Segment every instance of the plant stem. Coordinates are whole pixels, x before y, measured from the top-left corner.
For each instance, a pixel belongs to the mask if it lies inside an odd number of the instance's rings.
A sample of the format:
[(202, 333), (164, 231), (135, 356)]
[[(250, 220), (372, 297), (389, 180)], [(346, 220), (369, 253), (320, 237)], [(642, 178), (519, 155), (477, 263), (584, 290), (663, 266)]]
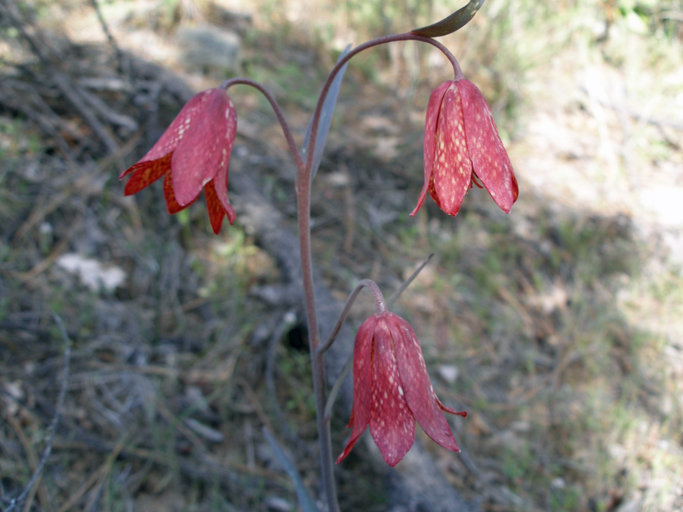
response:
[(324, 412), (326, 403), (325, 380), (325, 373), (323, 355), (318, 349), (320, 344), (319, 331), (315, 306), (315, 297), (310, 240), (310, 188), (309, 181), (299, 179), (297, 185), (298, 217), (302, 274), (311, 361), (313, 385), (315, 398), (317, 427), (319, 438), (321, 465), (321, 477), (327, 499), (329, 512), (339, 512), (339, 508), (333, 471), (333, 461), (331, 444), (330, 423), (325, 420)]
[(408, 41), (412, 40), (429, 44), (440, 50), (449, 59), (454, 71), (454, 79), (459, 79), (463, 78), (463, 74), (459, 65), (453, 54), (441, 43), (433, 39), (411, 33), (404, 33), (380, 37), (362, 44), (348, 52), (344, 57), (339, 59), (328, 76), (319, 97), (313, 117), (308, 154), (306, 159), (305, 168), (310, 172), (317, 136), (318, 126), (323, 105), (330, 88), (335, 77), (349, 60), (363, 51), (373, 47), (399, 41)]
[[(322, 484), (328, 505), (328, 512), (339, 512), (334, 476), (329, 419), (325, 417), (326, 396), (325, 379), (325, 371), (323, 357), (325, 350), (320, 348), (320, 335), (317, 317), (312, 259), (310, 220), (312, 173), (313, 159), (323, 105), (335, 77), (349, 60), (364, 50), (380, 45), (392, 42), (412, 40), (434, 45), (451, 61), (456, 79), (462, 78), (462, 73), (456, 59), (446, 47), (439, 42), (427, 37), (409, 33), (403, 33), (376, 38), (353, 49), (338, 61), (328, 76), (321, 92), (312, 118), (310, 138), (305, 162), (295, 142), (281, 110), (272, 95), (260, 83), (244, 78), (235, 78), (224, 81), (219, 87), (227, 90), (231, 85), (243, 84), (253, 87), (260, 91), (270, 103), (281, 126), (297, 169), (296, 187), (299, 240), (304, 299), (311, 361), (311, 367), (316, 409), (316, 417), (320, 451)], [(377, 296), (378, 289), (374, 283), (364, 282), (362, 286), (369, 286)], [(384, 310), (383, 299), (377, 302), (377, 310)]]
[(383, 44), (396, 41), (415, 40), (431, 44), (441, 50), (451, 60), (456, 76), (462, 76), (458, 63), (446, 47), (432, 39), (408, 33), (377, 38), (355, 48), (338, 61), (328, 76), (319, 97), (312, 120), (309, 145), (304, 166), (297, 166), (298, 170), (296, 186), (299, 235), (303, 286), (309, 339), (309, 347), (312, 365), (312, 375), (315, 398), (321, 462), (321, 475), (330, 512), (339, 512), (334, 479), (331, 445), (330, 425), (324, 414), (326, 402), (325, 379), (323, 352), (319, 350), (320, 337), (315, 306), (315, 295), (311, 248), (310, 217), (311, 176), (319, 123), (323, 105), (335, 76), (352, 57), (365, 50)]
[(256, 89), (263, 94), (270, 104), (280, 124), (294, 162), (299, 172), (303, 169), (304, 163), (295, 141), (284, 116), (277, 102), (270, 92), (261, 84), (253, 80), (240, 77), (225, 80), (218, 88), (226, 90), (231, 86), (240, 84), (250, 86)]
[(378, 315), (386, 310), (386, 304), (383, 296), (379, 288), (375, 282), (369, 279), (365, 279), (360, 281), (348, 297), (340, 315), (327, 340), (323, 344), (318, 347), (318, 351), (322, 353), (326, 352), (333, 344), (355, 300), (363, 287), (369, 287), (375, 299), (376, 309)]

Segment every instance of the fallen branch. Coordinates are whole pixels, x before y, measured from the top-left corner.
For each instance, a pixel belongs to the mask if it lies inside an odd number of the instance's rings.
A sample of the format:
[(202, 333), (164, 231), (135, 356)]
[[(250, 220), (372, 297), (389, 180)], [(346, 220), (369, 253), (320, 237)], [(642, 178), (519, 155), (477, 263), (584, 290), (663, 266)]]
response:
[[(59, 91), (75, 111), (79, 113), (90, 128), (105, 146), (109, 152), (116, 152), (119, 148), (119, 144), (112, 134), (108, 126), (98, 119), (97, 115), (88, 107), (78, 84), (67, 75), (58, 70), (54, 63), (56, 59), (45, 49), (49, 47), (35, 34), (36, 30), (33, 26), (33, 33), (26, 28), (32, 25), (21, 15), (16, 7), (11, 3), (0, 2), (0, 12), (11, 24), (26, 43), (42, 65), (50, 81)], [(41, 76), (37, 81), (44, 80)]]

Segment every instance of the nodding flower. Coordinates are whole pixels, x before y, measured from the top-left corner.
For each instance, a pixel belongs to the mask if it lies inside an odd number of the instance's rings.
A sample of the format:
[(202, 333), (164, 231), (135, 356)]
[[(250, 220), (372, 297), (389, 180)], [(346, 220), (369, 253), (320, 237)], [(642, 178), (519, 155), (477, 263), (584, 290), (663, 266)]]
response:
[(163, 187), (168, 213), (173, 214), (190, 206), (204, 189), (209, 216), (213, 232), (218, 234), (226, 215), (231, 225), (235, 219), (235, 213), (228, 200), (227, 187), (229, 161), (237, 129), (237, 114), (224, 89), (211, 89), (199, 93), (190, 99), (159, 139), (143, 158), (123, 172), (118, 179), (130, 176), (124, 188), (125, 195), (132, 195), (164, 176)]
[(442, 411), (465, 417), (468, 413), (451, 409), (441, 403), (433, 390), (417, 338), (413, 330), (405, 320), (390, 312), (382, 312), (369, 317), (360, 327), (356, 336), (353, 357), (353, 376), (354, 396), (351, 417), (348, 425), (352, 430), (348, 443), (337, 459), (338, 464), (346, 457), (367, 427), (387, 464), (394, 466), (402, 459), (414, 443), (416, 420), (430, 438), (443, 447), (454, 452), (460, 451)]
[(463, 78), (442, 83), (433, 91), (428, 102), (424, 140), (424, 184), (416, 206), (411, 215), (415, 215), (422, 205), (428, 192), (440, 208), (446, 213), (453, 216), (458, 213), (467, 191), (474, 184), (486, 188), (497, 205), (508, 214), (518, 195), (518, 185), (508, 156), (499, 135), (487, 102), (477, 87), (468, 80)]

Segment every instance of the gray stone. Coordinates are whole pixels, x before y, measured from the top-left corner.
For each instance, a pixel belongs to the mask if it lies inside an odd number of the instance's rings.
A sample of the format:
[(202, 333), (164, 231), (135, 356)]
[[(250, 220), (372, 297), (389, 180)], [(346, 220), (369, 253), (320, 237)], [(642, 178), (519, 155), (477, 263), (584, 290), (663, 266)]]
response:
[(192, 70), (209, 73), (214, 72), (235, 72), (239, 70), (241, 50), (240, 37), (232, 31), (207, 24), (180, 27), (176, 32), (177, 42), (181, 46), (186, 65)]

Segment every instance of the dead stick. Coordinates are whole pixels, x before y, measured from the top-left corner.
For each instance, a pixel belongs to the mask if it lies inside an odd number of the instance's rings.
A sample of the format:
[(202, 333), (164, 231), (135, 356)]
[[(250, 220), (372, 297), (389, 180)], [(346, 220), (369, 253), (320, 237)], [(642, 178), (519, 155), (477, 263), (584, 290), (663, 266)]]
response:
[(18, 497), (10, 501), (9, 505), (4, 512), (12, 512), (25, 501), (27, 497), (38, 480), (50, 456), (58, 423), (65, 398), (70, 369), (70, 340), (65, 327), (60, 317), (54, 312), (53, 317), (63, 337), (65, 345), (64, 354), (63, 373), (54, 416), (48, 428), (48, 438), (39, 463), (34, 472), (28, 484)]

